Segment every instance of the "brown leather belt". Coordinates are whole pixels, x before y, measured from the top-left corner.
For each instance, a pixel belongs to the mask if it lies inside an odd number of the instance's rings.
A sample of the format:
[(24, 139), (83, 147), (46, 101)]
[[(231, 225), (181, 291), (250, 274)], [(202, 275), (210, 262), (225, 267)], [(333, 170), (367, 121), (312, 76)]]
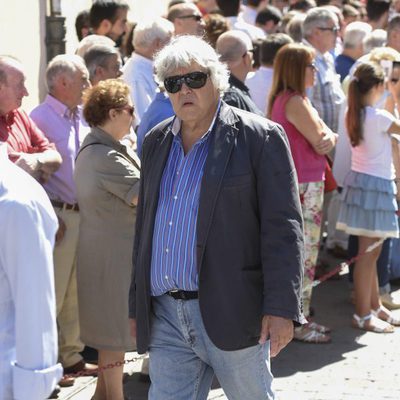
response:
[(70, 210), (79, 212), (79, 206), (77, 203), (73, 204), (65, 203), (60, 201), (54, 200), (50, 200), (52, 205), (55, 207), (65, 210)]

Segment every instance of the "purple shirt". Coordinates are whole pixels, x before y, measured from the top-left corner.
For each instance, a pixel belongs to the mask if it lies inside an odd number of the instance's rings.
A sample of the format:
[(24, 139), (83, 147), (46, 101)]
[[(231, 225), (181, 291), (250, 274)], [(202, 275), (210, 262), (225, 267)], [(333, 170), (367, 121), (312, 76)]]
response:
[(47, 95), (43, 103), (38, 106), (31, 112), (30, 116), (43, 132), (50, 142), (54, 143), (63, 160), (59, 169), (51, 176), (49, 181), (43, 186), (51, 199), (73, 204), (77, 202), (75, 185), (73, 176), (75, 167), (75, 159), (78, 151), (83, 140), (90, 130), (83, 118), (80, 106), (73, 112), (65, 105), (50, 95)]

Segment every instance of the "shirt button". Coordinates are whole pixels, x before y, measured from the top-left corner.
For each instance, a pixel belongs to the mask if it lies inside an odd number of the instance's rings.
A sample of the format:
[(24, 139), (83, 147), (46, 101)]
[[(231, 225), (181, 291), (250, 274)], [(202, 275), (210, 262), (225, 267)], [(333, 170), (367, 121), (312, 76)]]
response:
[(167, 254), (169, 252), (169, 248), (166, 248), (165, 251)]
[(168, 280), (170, 278), (166, 275), (165, 274), (165, 279)]
[(170, 221), (169, 224), (169, 226), (172, 226), (172, 221)]
[(178, 196), (176, 194), (174, 197), (174, 200), (177, 200), (178, 198)]

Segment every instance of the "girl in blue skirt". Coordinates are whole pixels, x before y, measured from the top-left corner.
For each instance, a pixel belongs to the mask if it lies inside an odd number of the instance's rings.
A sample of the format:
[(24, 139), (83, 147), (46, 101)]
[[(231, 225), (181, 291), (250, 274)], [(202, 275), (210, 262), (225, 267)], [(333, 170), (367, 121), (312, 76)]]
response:
[(381, 251), (381, 243), (371, 251), (365, 253), (369, 247), (381, 239), (400, 236), (396, 216), (397, 206), (395, 198), (394, 169), (392, 163), (392, 149), (390, 133), (400, 133), (400, 121), (387, 111), (373, 107), (383, 95), (385, 88), (385, 78), (383, 70), (379, 65), (371, 63), (363, 63), (358, 66), (350, 83), (348, 97), (348, 108), (346, 116), (346, 125), (352, 147), (352, 155), (351, 170), (345, 180), (342, 194), (343, 202), (336, 227), (358, 237), (360, 258), (356, 261), (354, 272), (355, 306), (356, 312), (353, 316), (353, 326), (364, 330), (382, 333), (394, 332), (393, 326), (400, 326), (400, 320), (395, 318), (380, 302), (376, 266), (376, 262)]

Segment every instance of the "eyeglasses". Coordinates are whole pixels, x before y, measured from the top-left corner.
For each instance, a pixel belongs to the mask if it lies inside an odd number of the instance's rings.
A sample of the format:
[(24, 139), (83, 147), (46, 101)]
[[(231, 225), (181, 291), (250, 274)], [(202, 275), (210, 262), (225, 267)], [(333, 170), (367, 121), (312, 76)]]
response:
[(179, 16), (175, 18), (183, 19), (187, 19), (192, 18), (196, 20), (198, 22), (199, 22), (203, 19), (202, 15), (194, 14), (192, 14), (190, 15)]
[(306, 65), (306, 67), (308, 67), (314, 70), (318, 69), (317, 68), (315, 63), (313, 62), (311, 63)]
[(249, 53), (253, 54), (254, 56), (255, 50), (253, 47), (252, 49), (245, 50), (247, 51), (241, 56), (244, 57)]
[(189, 88), (194, 89), (198, 89), (203, 87), (206, 83), (209, 74), (204, 72), (196, 71), (197, 72), (192, 72), (184, 75), (180, 75), (169, 77), (164, 80), (164, 86), (168, 93), (176, 93), (180, 91), (184, 82)]
[(339, 27), (335, 26), (333, 27), (317, 27), (317, 29), (324, 31), (330, 31), (336, 35), (339, 31), (340, 30)]
[(134, 114), (135, 108), (132, 106), (128, 106), (130, 105), (122, 107), (121, 108), (117, 108), (117, 110), (123, 110), (127, 111), (130, 115), (130, 116), (134, 116)]

